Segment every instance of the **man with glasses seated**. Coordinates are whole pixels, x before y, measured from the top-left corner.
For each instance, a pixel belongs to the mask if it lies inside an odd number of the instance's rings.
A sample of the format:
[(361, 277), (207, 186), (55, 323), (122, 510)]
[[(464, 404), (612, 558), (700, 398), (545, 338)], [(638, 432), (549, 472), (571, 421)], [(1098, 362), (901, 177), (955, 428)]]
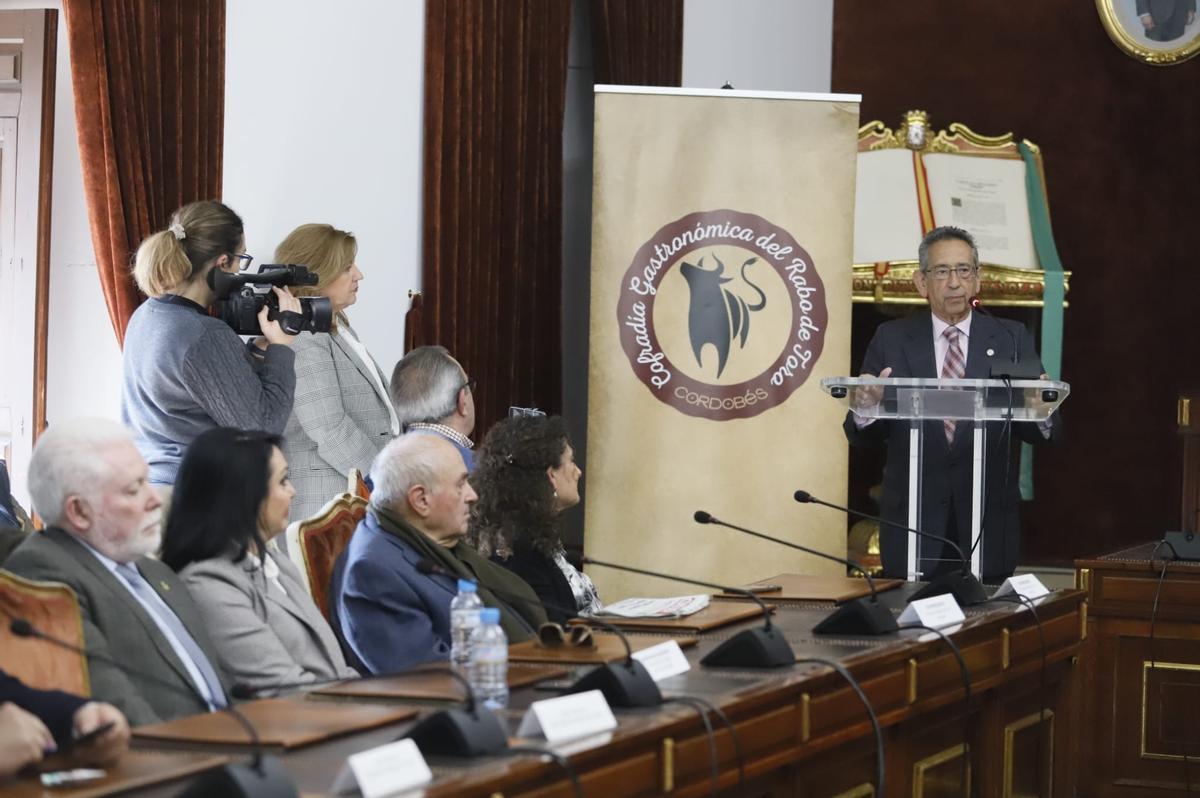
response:
[[(913, 274), (917, 292), (928, 301), (928, 309), (880, 325), (869, 345), (860, 371), (864, 377), (989, 379), (991, 361), (1014, 361), (1014, 345), (1020, 360), (1040, 362), (1031, 335), (1021, 323), (972, 312), (970, 301), (980, 291), (979, 252), (971, 235), (965, 230), (945, 225), (928, 232), (918, 249), (919, 269)], [(983, 515), (986, 544), (982, 563), (984, 581), (998, 581), (1015, 571), (1019, 549), (1018, 508), (1019, 490), (1017, 445), (1022, 441), (1039, 444), (1059, 438), (1062, 420), (1056, 412), (1045, 424), (1012, 423), (1006, 437), (1003, 422), (986, 425), (986, 477)], [(924, 434), (921, 529), (931, 533), (952, 538), (967, 552), (970, 548), (974, 421), (926, 422)], [(850, 411), (843, 426), (851, 446), (887, 446), (880, 514), (893, 523), (907, 525), (909, 421), (870, 420)], [(907, 533), (890, 525), (881, 530), (880, 548), (886, 576), (905, 578)], [(879, 390), (859, 389), (853, 399), (858, 408), (877, 404), (881, 398)], [(949, 553), (924, 575), (926, 579), (957, 566)]]
[(395, 366), (390, 381), (390, 392), (399, 422), (405, 433), (433, 434), (448, 440), (459, 451), (469, 473), (474, 467), (474, 443), (470, 438), (475, 426), (474, 380), (470, 379), (458, 361), (443, 346), (421, 346), (409, 351)]

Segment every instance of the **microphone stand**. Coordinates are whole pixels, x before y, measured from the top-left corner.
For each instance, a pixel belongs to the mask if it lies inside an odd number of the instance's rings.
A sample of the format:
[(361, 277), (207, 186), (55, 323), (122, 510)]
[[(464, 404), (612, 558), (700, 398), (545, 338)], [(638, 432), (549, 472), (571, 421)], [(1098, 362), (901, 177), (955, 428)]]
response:
[[(244, 714), (230, 704), (224, 708), (245, 730), (253, 747), (253, 760), (248, 764), (236, 763), (228, 764), (200, 773), (177, 798), (204, 798), (215, 795), (230, 796), (234, 798), (298, 798), (298, 791), (278, 757), (264, 756), (262, 743), (255, 727)], [(125, 665), (108, 656), (93, 652), (40, 631), (27, 620), (4, 612), (11, 618), (10, 631), (18, 637), (37, 639), (76, 654), (101, 661), (119, 670), (178, 693), (198, 698), (207, 705), (207, 700), (196, 689), (186, 690), (173, 683)]]
[(874, 580), (864, 569), (852, 560), (839, 557), (725, 522), (704, 511), (696, 511), (693, 519), (700, 524), (715, 524), (833, 561), (859, 571), (866, 578), (871, 594), (870, 599), (860, 598), (844, 602), (830, 615), (812, 628), (815, 634), (880, 635), (898, 631), (899, 627), (890, 610), (878, 601)]
[[(589, 617), (597, 625), (618, 637), (624, 645), (626, 653), (624, 663), (602, 663), (577, 679), (565, 692), (569, 694), (600, 690), (610, 705), (616, 707), (652, 707), (662, 705), (663, 698), (657, 684), (641, 662), (633, 658), (632, 651), (627, 635), (614, 625), (603, 620)], [(451, 578), (458, 578), (428, 559), (423, 559), (417, 562), (417, 571), (427, 575), (435, 574)], [(533, 604), (529, 598), (489, 586), (491, 591), (506, 601), (516, 601), (528, 605)], [(568, 615), (577, 615), (577, 609), (539, 601), (538, 604)]]
[(772, 625), (769, 610), (760, 598), (748, 590), (645, 570), (603, 561), (584, 556), (583, 563), (688, 584), (717, 589), (730, 593), (738, 593), (746, 596), (759, 605), (765, 622), (763, 626), (743, 630), (719, 645), (701, 660), (701, 664), (706, 666), (751, 668), (778, 667), (795, 664), (796, 657), (782, 632)]
[[(436, 674), (445, 675), (462, 685), (465, 693), (464, 706), (440, 710), (420, 719), (405, 736), (413, 738), (424, 754), (452, 757), (469, 757), (500, 754), (508, 749), (507, 730), (495, 715), (478, 704), (469, 682), (457, 670), (445, 663), (421, 665), (390, 673), (364, 676), (359, 680), (398, 678)], [(242, 684), (235, 685), (230, 692), (235, 698), (256, 698), (262, 692), (273, 692), (319, 686), (325, 684), (357, 681), (338, 677), (301, 682), (295, 682), (257, 690)]]
[(959, 573), (946, 573), (934, 578), (922, 588), (909, 597), (908, 602), (948, 593), (952, 594), (960, 606), (971, 606), (986, 603), (989, 598), (983, 586), (970, 570), (969, 562), (959, 545), (947, 537), (911, 528), (885, 520), (881, 517), (826, 502), (802, 490), (797, 490), (793, 498), (800, 503), (813, 503), (832, 508), (851, 515), (878, 522), (880, 526), (881, 534), (886, 527), (893, 526), (913, 533), (921, 537), (940, 541), (952, 547), (958, 553), (962, 568)]

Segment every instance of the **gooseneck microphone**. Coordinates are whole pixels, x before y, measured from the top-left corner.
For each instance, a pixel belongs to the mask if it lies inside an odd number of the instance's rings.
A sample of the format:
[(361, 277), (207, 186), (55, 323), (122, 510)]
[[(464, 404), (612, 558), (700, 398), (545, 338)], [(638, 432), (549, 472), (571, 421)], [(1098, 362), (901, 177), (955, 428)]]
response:
[[(468, 680), (455, 669), (442, 662), (421, 664), (391, 672), (364, 676), (361, 680), (397, 678), (435, 674), (448, 676), (464, 688), (463, 707), (439, 710), (419, 720), (405, 736), (412, 738), (423, 754), (452, 757), (472, 757), (498, 754), (508, 750), (507, 732), (504, 726), (493, 713), (477, 703), (475, 694)], [(235, 698), (256, 698), (263, 694), (314, 687), (326, 684), (357, 681), (340, 677), (332, 677), (300, 682), (292, 682), (259, 689), (243, 684), (234, 685), (230, 692)]]
[(891, 612), (879, 602), (873, 578), (857, 563), (847, 558), (838, 557), (818, 550), (751, 530), (723, 521), (702, 510), (697, 510), (693, 517), (697, 523), (719, 525), (749, 535), (785, 546), (838, 563), (858, 571), (865, 577), (871, 594), (869, 599), (861, 598), (844, 602), (830, 615), (815, 626), (813, 632), (819, 634), (879, 635), (897, 631), (899, 627)]
[(782, 632), (771, 623), (770, 611), (762, 599), (748, 590), (607, 562), (584, 556), (582, 563), (671, 581), (717, 589), (727, 593), (736, 593), (746, 596), (758, 604), (764, 619), (764, 626), (743, 630), (718, 646), (701, 660), (701, 664), (706, 666), (751, 668), (778, 667), (794, 664), (796, 657)]
[(832, 508), (853, 516), (859, 517), (879, 523), (881, 532), (889, 526), (896, 527), (928, 539), (937, 540), (951, 546), (958, 555), (962, 568), (958, 573), (949, 573), (936, 577), (925, 586), (910, 596), (909, 601), (917, 600), (947, 593), (951, 593), (961, 606), (968, 606), (986, 603), (989, 599), (981, 583), (971, 572), (969, 561), (960, 546), (950, 538), (897, 524), (880, 517), (824, 501), (803, 490), (797, 490), (793, 497), (798, 503), (813, 503)]
[(1009, 365), (1005, 366), (992, 360), (990, 376), (996, 379), (1027, 379), (1036, 380), (1041, 378), (1041, 364), (1033, 359), (1022, 357), (1019, 349), (1016, 333), (985, 307), (977, 295), (969, 299), (968, 303), (972, 309), (977, 310), (995, 321), (1008, 335), (1012, 344), (1012, 353)]
[[(246, 732), (254, 749), (251, 764), (231, 763), (199, 774), (180, 795), (179, 798), (200, 798), (213, 795), (224, 795), (236, 798), (298, 798), (297, 789), (278, 757), (264, 755), (261, 740), (254, 726), (244, 714), (230, 704), (220, 710), (229, 713)], [(70, 652), (111, 665), (121, 671), (177, 693), (199, 698), (203, 704), (209, 703), (194, 686), (188, 689), (148, 673), (128, 666), (106, 655), (97, 653), (50, 635), (38, 629), (26, 619), (6, 613), (11, 619), (9, 630), (18, 637), (38, 639)]]
[[(641, 662), (633, 658), (631, 645), (626, 634), (616, 626), (603, 620), (589, 616), (587, 620), (592, 621), (621, 640), (626, 652), (625, 660), (620, 663), (603, 663), (579, 678), (566, 690), (567, 694), (585, 692), (595, 689), (601, 691), (610, 705), (618, 707), (649, 707), (658, 706), (664, 701), (657, 684)], [(453, 579), (459, 578), (430, 560), (423, 558), (416, 563), (417, 570), (424, 575), (438, 575)], [(489, 586), (488, 589), (506, 601), (514, 601), (530, 606), (534, 603), (527, 597)], [(579, 610), (539, 600), (537, 604), (567, 615), (577, 615)]]

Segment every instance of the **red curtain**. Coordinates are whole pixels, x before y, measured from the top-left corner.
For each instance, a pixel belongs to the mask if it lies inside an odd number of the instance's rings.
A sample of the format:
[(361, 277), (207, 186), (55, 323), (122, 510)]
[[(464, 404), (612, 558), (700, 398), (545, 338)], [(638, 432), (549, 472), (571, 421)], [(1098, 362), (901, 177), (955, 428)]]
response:
[(562, 137), (571, 3), (540, 0), (427, 0), (425, 41), (423, 283), (422, 305), (406, 319), (406, 341), (447, 346), (476, 381), (477, 438), (505, 414), (508, 405), (534, 405), (556, 412), (561, 404), (560, 361)]
[(592, 0), (592, 34), (595, 76), (596, 83), (621, 85), (680, 86), (682, 76), (683, 0)]
[(97, 266), (109, 314), (120, 343), (131, 313), (143, 299), (131, 278), (130, 259), (141, 239), (167, 225), (171, 212), (190, 201), (221, 197), (225, 29), (225, 0), (64, 0), (64, 19), (67, 33), (85, 194)]

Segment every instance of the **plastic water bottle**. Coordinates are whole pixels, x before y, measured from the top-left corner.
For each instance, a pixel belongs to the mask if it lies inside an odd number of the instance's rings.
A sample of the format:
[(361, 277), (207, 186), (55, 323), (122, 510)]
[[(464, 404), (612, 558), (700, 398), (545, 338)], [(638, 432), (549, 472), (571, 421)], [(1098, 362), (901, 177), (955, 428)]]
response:
[(477, 593), (476, 583), (470, 580), (460, 579), (458, 583), (458, 593), (452, 601), (450, 607), (451, 643), (451, 665), (466, 668), (471, 660), (472, 640), (473, 633), (480, 623), (480, 612), (483, 608), (483, 604)]
[(500, 611), (496, 608), (484, 608), (480, 614), (481, 623), (473, 634), (471, 663), (469, 671), (469, 682), (476, 698), (486, 707), (493, 710), (507, 707), (509, 692), (507, 683), (508, 643), (505, 633), (500, 625)]

